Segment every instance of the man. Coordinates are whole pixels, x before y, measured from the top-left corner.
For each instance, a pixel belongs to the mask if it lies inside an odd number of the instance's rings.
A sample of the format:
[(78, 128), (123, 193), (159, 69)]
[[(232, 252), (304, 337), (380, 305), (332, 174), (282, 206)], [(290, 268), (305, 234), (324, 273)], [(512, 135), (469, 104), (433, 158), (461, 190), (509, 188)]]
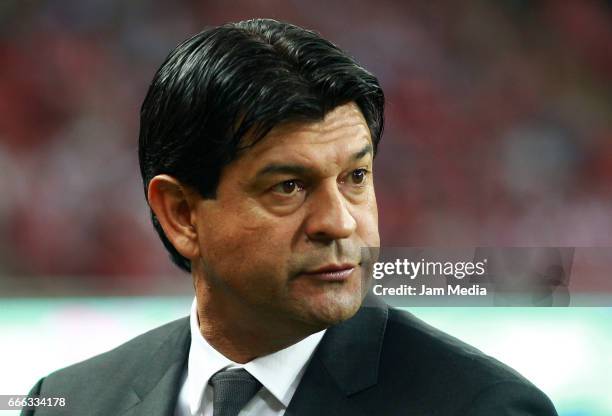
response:
[(151, 331), (107, 353), (59, 371), (39, 381), (30, 394), (66, 398), (66, 409), (38, 407), (34, 414), (117, 415), (262, 415), (556, 415), (548, 398), (513, 370), (406, 314), (369, 298), (366, 306), (361, 306), (369, 287), (373, 258), (365, 248), (379, 246), (377, 211), (371, 167), (382, 134), (384, 95), (376, 79), (338, 48), (312, 32), (287, 24), (260, 19), (222, 26), (201, 33), (177, 46), (157, 72), (142, 107), (139, 155), (142, 175), (154, 225), (175, 263), (193, 276), (195, 295), (191, 316)]

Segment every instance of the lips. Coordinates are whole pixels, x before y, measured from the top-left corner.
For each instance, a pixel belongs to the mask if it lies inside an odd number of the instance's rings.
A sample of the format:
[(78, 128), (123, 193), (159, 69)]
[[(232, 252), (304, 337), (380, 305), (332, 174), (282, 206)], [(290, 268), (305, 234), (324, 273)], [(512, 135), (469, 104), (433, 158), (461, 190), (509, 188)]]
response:
[(331, 264), (323, 266), (308, 272), (303, 273), (304, 276), (315, 279), (324, 281), (339, 282), (347, 280), (353, 272), (358, 266), (354, 264), (345, 263), (343, 264)]

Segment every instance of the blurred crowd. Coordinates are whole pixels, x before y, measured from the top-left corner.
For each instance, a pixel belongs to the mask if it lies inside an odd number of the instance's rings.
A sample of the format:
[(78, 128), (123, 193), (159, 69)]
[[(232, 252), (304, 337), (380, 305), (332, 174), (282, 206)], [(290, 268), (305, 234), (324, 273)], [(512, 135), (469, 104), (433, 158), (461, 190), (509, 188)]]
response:
[(139, 108), (153, 74), (175, 44), (208, 26), (255, 17), (271, 17), (314, 29), (349, 52), (378, 76), (387, 96), (387, 121), (375, 168), (382, 243), (388, 246), (534, 245), (555, 246), (612, 246), (612, 5), (603, 1), (312, 1), (302, 0), (180, 1), (170, 2), (102, 0), (38, 1), (1, 1), (0, 7), (0, 276), (98, 276), (116, 285), (114, 277), (144, 279), (176, 273), (151, 226), (138, 169), (137, 154)]

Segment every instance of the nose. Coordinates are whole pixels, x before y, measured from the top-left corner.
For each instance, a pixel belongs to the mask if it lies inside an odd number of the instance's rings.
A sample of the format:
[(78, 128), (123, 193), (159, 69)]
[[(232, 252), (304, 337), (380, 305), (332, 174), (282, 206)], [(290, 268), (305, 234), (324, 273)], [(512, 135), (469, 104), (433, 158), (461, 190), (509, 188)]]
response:
[(349, 209), (350, 204), (343, 195), (338, 187), (339, 186), (334, 180), (333, 183), (326, 184), (312, 193), (309, 203), (309, 211), (306, 219), (305, 232), (309, 239), (313, 241), (320, 241), (324, 242), (346, 238), (353, 234), (357, 226), (357, 222)]

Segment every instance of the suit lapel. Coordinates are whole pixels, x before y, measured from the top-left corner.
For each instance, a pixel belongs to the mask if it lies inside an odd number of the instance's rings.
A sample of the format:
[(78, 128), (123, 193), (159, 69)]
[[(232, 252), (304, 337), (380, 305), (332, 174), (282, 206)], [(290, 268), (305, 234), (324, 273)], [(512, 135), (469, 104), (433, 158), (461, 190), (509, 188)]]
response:
[(313, 357), (300, 384), (293, 397), (285, 413), (285, 416), (310, 416), (314, 415), (357, 416), (363, 414), (357, 409), (356, 409), (335, 381), (318, 357)]
[(325, 414), (342, 415), (360, 415), (364, 412), (354, 405), (350, 396), (376, 384), (378, 377), (378, 366), (382, 347), (388, 312), (386, 305), (374, 299), (366, 299), (363, 306), (353, 318), (329, 328), (317, 349), (287, 410), (286, 415), (293, 416)]
[(189, 319), (184, 317), (184, 322), (169, 333), (167, 337), (148, 354), (144, 352), (142, 373), (135, 379), (130, 391), (130, 406), (121, 416), (165, 416), (173, 414), (181, 385), (181, 380), (188, 355), (190, 342)]

